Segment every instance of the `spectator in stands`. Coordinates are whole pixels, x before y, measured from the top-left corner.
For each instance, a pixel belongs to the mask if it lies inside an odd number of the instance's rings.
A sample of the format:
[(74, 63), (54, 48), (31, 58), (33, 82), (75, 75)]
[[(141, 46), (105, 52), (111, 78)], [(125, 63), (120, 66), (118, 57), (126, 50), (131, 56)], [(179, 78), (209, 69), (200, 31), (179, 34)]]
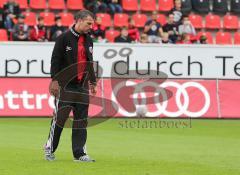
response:
[(188, 35), (195, 36), (196, 34), (196, 32), (194, 27), (189, 19), (189, 18), (188, 16), (184, 16), (183, 19), (182, 25), (179, 26), (178, 29), (179, 34), (181, 35), (185, 33), (190, 34)]
[(84, 0), (84, 5), (86, 8), (87, 9), (94, 13), (94, 14), (99, 13), (106, 13), (107, 11), (107, 4), (102, 1), (104, 0)]
[(170, 13), (168, 16), (168, 21), (163, 27), (163, 32), (164, 32), (168, 33), (169, 37), (169, 39), (170, 39), (172, 43), (176, 43), (178, 35), (178, 30), (177, 32), (178, 27), (176, 23), (174, 21), (174, 14)]
[(201, 37), (200, 35), (199, 43), (202, 44), (207, 44), (207, 37), (203, 35)]
[(119, 43), (131, 43), (132, 41), (133, 40), (129, 37), (128, 32), (128, 28), (127, 27), (123, 27), (122, 29), (121, 27), (121, 34), (117, 37), (115, 38), (114, 42)]
[(175, 0), (174, 3), (174, 8), (169, 12), (172, 13), (174, 16), (174, 22), (179, 25), (181, 22), (183, 16), (181, 6), (182, 8), (181, 0)]
[(38, 24), (33, 27), (33, 28), (30, 32), (30, 40), (33, 41), (38, 41), (40, 42), (47, 41), (47, 34), (46, 27), (44, 25), (44, 18), (40, 16), (39, 18), (38, 16)]
[(93, 37), (95, 38), (95, 42), (106, 42), (105, 37), (105, 33), (106, 27), (102, 25), (102, 19), (101, 17), (97, 17), (95, 23), (93, 27)]
[(149, 42), (152, 43), (157, 43), (161, 42), (161, 36), (163, 32), (161, 24), (158, 22), (157, 21), (157, 13), (158, 12), (154, 11), (152, 13), (151, 19), (147, 21), (144, 27), (144, 31), (148, 36)]
[(14, 25), (14, 21), (20, 13), (20, 8), (18, 3), (14, 0), (9, 0), (4, 4), (3, 9), (3, 16), (4, 26), (10, 33), (12, 30)]
[(129, 36), (132, 40), (136, 42), (139, 41), (140, 34), (138, 28), (135, 27), (135, 23), (133, 19), (131, 18), (129, 21), (128, 31), (129, 35)]
[(163, 32), (162, 39), (162, 44), (168, 44), (173, 42), (169, 39), (169, 34), (167, 32)]
[(0, 28), (3, 28), (4, 27), (3, 22), (4, 24), (3, 17), (3, 11), (4, 10), (0, 9)]
[(13, 40), (16, 41), (28, 41), (29, 31), (28, 27), (24, 22), (24, 18), (26, 18), (22, 15), (20, 15), (18, 16), (18, 20), (17, 24), (14, 25), (13, 30)]
[(56, 41), (56, 38), (60, 35), (65, 31), (65, 27), (62, 26), (62, 22), (61, 17), (57, 15), (55, 18), (55, 25), (51, 27), (50, 32), (50, 37), (49, 37), (51, 41)]
[(122, 7), (119, 0), (105, 0), (106, 5), (107, 4), (110, 11), (110, 14), (113, 15), (116, 13), (122, 13), (123, 11)]

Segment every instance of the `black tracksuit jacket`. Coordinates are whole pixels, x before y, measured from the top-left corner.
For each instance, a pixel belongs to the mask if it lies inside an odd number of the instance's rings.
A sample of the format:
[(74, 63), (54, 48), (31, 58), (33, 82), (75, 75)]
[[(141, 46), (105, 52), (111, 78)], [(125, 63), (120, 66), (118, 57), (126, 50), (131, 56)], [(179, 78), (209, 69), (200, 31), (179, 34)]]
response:
[[(60, 85), (63, 83), (66, 85), (70, 83), (71, 84), (78, 84), (79, 82), (77, 78), (78, 72), (77, 66), (78, 58), (78, 42), (80, 34), (75, 31), (74, 26), (67, 31), (59, 36), (56, 41), (55, 44), (52, 55), (51, 62), (51, 78), (58, 81)], [(83, 34), (85, 38), (85, 42), (84, 45), (86, 52), (87, 60), (87, 64), (83, 78), (85, 80), (91, 84), (96, 85), (96, 77), (94, 72), (93, 63), (93, 57), (92, 53), (93, 47), (93, 42), (91, 37), (87, 34)]]

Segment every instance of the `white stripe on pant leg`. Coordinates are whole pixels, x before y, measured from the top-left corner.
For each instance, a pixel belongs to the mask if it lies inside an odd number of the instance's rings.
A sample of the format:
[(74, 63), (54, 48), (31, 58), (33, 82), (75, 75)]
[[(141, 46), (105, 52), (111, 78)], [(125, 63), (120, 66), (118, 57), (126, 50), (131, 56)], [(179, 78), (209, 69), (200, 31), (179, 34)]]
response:
[(57, 119), (58, 107), (59, 103), (59, 99), (56, 99), (55, 110), (55, 117), (53, 118), (53, 122), (52, 123), (50, 137), (51, 151), (53, 151), (53, 144), (54, 132), (56, 124)]
[(86, 143), (83, 148), (83, 152), (86, 154), (87, 154), (87, 150)]
[(57, 119), (58, 107), (59, 103), (59, 99), (57, 99), (56, 102), (55, 112), (55, 116), (53, 120), (53, 126), (52, 124), (53, 127), (52, 132), (51, 145), (51, 151), (53, 151), (53, 144), (54, 132), (56, 124)]

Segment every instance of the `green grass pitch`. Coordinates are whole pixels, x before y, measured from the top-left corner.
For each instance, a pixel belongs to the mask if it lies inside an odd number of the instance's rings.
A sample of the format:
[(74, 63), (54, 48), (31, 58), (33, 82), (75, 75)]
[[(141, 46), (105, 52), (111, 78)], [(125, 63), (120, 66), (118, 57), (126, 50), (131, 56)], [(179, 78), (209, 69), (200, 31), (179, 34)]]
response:
[[(48, 162), (43, 159), (43, 152), (42, 147), (46, 140), (49, 129), (50, 119), (43, 118), (33, 119), (2, 118), (0, 121), (0, 175), (113, 175), (211, 175), (240, 175), (240, 120), (192, 120), (191, 127), (151, 128), (144, 128), (143, 124), (151, 120), (141, 119), (140, 128), (136, 125), (125, 125), (127, 120), (128, 124), (132, 122), (138, 123), (138, 119), (112, 119), (88, 129), (88, 141), (87, 148), (90, 155), (97, 160), (95, 163), (77, 163), (72, 161), (71, 142), (71, 129), (66, 128), (63, 132), (59, 147), (56, 153), (57, 160), (53, 162)], [(181, 120), (164, 120), (168, 122)], [(184, 122), (190, 122), (189, 120), (182, 120)]]

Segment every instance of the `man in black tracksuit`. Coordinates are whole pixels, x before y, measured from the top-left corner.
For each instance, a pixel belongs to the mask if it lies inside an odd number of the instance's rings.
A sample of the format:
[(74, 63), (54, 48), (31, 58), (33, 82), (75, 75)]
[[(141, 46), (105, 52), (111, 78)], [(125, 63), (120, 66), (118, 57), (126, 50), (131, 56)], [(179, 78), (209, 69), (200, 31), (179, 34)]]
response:
[(72, 135), (72, 149), (75, 162), (76, 161), (92, 162), (95, 161), (88, 156), (86, 151), (87, 129), (86, 131), (89, 102), (89, 87), (92, 94), (96, 95), (96, 78), (94, 73), (92, 52), (93, 48), (93, 43), (91, 38), (88, 34), (92, 27), (94, 22), (94, 16), (90, 11), (82, 10), (76, 14), (75, 18), (76, 22), (69, 30), (58, 37), (53, 50), (51, 62), (51, 74), (52, 82), (50, 83), (49, 90), (51, 95), (55, 96), (55, 105), (56, 105), (52, 121), (48, 140), (44, 147), (46, 160), (51, 161), (55, 159), (54, 153), (57, 148), (62, 131), (65, 123), (68, 118), (71, 111), (73, 112)]

